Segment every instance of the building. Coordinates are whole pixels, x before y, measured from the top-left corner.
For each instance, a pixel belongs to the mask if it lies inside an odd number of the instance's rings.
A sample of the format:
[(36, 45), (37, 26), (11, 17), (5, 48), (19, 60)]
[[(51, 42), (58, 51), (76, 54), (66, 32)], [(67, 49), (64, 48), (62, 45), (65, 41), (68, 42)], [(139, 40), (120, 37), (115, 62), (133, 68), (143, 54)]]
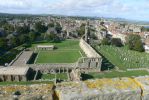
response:
[(0, 68), (0, 82), (7, 81), (25, 81), (29, 80), (29, 76), (31, 71), (33, 71), (28, 67), (16, 67), (12, 66), (10, 67), (6, 67)]
[(54, 45), (38, 45), (37, 48), (37, 50), (53, 50), (54, 49)]

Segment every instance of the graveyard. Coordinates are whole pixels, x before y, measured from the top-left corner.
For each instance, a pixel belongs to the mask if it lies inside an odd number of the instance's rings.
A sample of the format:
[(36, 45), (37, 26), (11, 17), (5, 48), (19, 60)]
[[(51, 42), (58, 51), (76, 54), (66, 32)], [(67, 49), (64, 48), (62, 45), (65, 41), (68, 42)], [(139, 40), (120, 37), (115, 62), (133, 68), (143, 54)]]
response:
[(149, 54), (147, 53), (143, 53), (145, 52), (141, 53), (136, 51), (128, 50), (129, 49), (125, 46), (126, 47), (117, 47), (105, 45), (101, 45), (101, 46), (96, 47), (97, 51), (100, 53), (110, 62), (116, 67), (117, 67), (121, 70), (131, 69), (138, 68), (148, 68), (149, 62)]

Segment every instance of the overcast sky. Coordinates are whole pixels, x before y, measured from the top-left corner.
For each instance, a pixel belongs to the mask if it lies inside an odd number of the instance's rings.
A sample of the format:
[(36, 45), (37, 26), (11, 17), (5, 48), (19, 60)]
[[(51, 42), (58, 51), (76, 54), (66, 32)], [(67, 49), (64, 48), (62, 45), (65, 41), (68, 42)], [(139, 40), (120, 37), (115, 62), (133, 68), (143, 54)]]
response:
[(145, 20), (149, 21), (149, 0), (0, 0), (0, 12), (7, 13), (16, 13), (35, 14), (53, 14), (70, 15), (89, 16), (107, 17), (111, 17), (118, 18), (116, 17), (123, 18), (138, 20)]

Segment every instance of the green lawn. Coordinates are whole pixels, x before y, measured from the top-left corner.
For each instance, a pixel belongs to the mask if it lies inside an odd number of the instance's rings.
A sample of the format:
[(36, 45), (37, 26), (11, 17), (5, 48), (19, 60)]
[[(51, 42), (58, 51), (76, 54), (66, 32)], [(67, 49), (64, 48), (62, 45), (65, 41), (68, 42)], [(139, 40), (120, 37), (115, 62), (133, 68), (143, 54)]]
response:
[[(63, 80), (67, 80), (68, 78), (66, 73), (62, 73), (60, 74), (56, 74), (56, 78), (59, 79)], [(41, 78), (42, 79), (55, 79), (55, 74), (43, 74)]]
[(118, 72), (117, 71), (107, 72), (93, 73), (83, 74), (81, 75), (83, 80), (89, 79), (100, 78), (98, 79), (103, 78), (110, 78), (123, 77), (127, 77), (138, 76), (142, 76), (149, 75), (149, 72), (148, 72), (144, 70), (135, 70), (137, 71), (132, 71)]
[(149, 67), (149, 54), (147, 53), (142, 53), (126, 49), (128, 48), (126, 47), (120, 47), (122, 48), (118, 47), (110, 46), (100, 45), (102, 46), (96, 47), (97, 51), (101, 53), (105, 58), (115, 66), (116, 66), (123, 70), (130, 68), (142, 68)]
[(67, 40), (63, 41), (59, 43), (52, 43), (48, 42), (40, 43), (36, 43), (32, 44), (32, 48), (34, 49), (37, 45), (53, 45), (59, 49), (56, 50), (67, 50), (65, 49), (69, 50), (67, 49), (74, 50), (80, 50), (79, 44), (79, 40)]
[(74, 50), (69, 50), (67, 51), (40, 51), (37, 57), (37, 59), (36, 63), (73, 63), (77, 61), (79, 57), (80, 59), (81, 55), (79, 52), (80, 51)]
[(85, 56), (85, 55), (82, 51), (79, 45), (79, 40), (67, 40), (63, 41), (59, 43), (52, 43), (48, 42), (40, 43), (34, 43), (32, 46), (32, 48), (34, 48), (38, 45), (53, 45), (57, 48), (52, 51), (39, 51), (35, 64), (36, 62), (36, 64), (41, 63), (73, 63), (77, 61), (81, 56)]

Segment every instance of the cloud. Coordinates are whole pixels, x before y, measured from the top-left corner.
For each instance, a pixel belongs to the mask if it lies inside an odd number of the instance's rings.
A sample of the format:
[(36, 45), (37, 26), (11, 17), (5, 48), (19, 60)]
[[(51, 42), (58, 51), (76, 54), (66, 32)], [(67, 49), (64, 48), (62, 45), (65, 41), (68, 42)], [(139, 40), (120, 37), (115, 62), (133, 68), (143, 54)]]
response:
[(149, 8), (148, 0), (107, 0), (0, 0), (0, 12), (17, 13), (27, 13), (40, 14), (44, 13), (49, 14), (55, 14), (72, 15), (91, 16), (96, 16), (115, 17), (121, 17), (134, 19), (137, 18), (148, 18), (142, 16), (147, 16), (148, 11), (149, 12), (148, 8)]
[(26, 10), (26, 11), (30, 12), (30, 10), (37, 10), (38, 12), (38, 10), (43, 8), (44, 6), (45, 8), (45, 2), (48, 0), (0, 0), (0, 10), (3, 9), (4, 11), (4, 8), (7, 12), (7, 10), (11, 10), (11, 11), (15, 10), (19, 12)]

